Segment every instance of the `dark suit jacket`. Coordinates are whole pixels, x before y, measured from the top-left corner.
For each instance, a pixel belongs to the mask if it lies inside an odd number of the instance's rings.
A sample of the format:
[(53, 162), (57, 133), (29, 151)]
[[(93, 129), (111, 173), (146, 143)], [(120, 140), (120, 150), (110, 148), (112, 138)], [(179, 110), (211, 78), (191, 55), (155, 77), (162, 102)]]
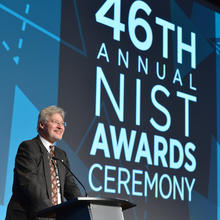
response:
[[(6, 220), (17, 220), (42, 219), (40, 218), (33, 218), (32, 216), (37, 212), (48, 207), (52, 206), (51, 199), (51, 181), (49, 163), (49, 153), (43, 145), (39, 137), (34, 138), (34, 139), (22, 142), (20, 145), (16, 156), (14, 172), (13, 194), (9, 203), (7, 211)], [(57, 162), (60, 182), (61, 188), (61, 198), (64, 202), (64, 197), (68, 200), (72, 199), (75, 197), (81, 196), (80, 191), (75, 182), (72, 176), (66, 168), (58, 161)], [(61, 159), (69, 166), (68, 160), (65, 152), (57, 147), (55, 147), (55, 157)]]

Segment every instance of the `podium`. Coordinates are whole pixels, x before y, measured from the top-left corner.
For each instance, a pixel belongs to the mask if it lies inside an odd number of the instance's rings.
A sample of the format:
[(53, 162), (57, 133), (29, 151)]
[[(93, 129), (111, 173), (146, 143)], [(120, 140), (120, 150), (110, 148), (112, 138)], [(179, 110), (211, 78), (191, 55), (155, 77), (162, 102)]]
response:
[(43, 210), (37, 213), (38, 217), (50, 218), (54, 218), (57, 220), (124, 220), (123, 211), (130, 208), (134, 207), (135, 205), (126, 200), (108, 198), (86, 197), (79, 197), (74, 199), (49, 208)]

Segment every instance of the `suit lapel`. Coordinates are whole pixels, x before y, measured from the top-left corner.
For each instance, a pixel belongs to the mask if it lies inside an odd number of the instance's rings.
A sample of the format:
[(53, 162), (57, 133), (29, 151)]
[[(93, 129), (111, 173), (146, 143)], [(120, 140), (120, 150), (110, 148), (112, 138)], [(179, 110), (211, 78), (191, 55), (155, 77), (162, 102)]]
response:
[(44, 162), (43, 164), (45, 177), (46, 183), (47, 193), (50, 200), (51, 200), (51, 176), (50, 172), (49, 159), (49, 154), (45, 147), (44, 146), (38, 136), (37, 141), (39, 146), (42, 154), (43, 156), (43, 162)]

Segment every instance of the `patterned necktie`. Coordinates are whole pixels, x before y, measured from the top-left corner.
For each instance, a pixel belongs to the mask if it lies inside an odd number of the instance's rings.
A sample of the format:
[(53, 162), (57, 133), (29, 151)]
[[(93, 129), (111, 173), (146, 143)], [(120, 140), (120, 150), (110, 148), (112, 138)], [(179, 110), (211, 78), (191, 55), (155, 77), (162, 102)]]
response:
[[(56, 167), (56, 161), (55, 161), (51, 159), (49, 161), (50, 168), (51, 180), (51, 193), (52, 203), (53, 205), (57, 205), (58, 203), (58, 188), (57, 184), (56, 169), (55, 171)], [(50, 146), (50, 156), (51, 158), (54, 157), (54, 146)]]

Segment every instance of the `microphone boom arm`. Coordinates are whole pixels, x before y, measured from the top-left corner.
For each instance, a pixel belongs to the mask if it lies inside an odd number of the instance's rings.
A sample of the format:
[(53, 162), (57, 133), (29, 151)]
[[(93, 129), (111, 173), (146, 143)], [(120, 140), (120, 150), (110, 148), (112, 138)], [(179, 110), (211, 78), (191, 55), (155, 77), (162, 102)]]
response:
[(86, 198), (87, 196), (88, 195), (86, 190), (83, 184), (82, 183), (70, 169), (64, 162), (64, 161), (58, 158), (54, 157), (51, 158), (54, 160), (60, 161), (63, 166), (67, 169), (78, 182), (82, 187), (85, 193)]

